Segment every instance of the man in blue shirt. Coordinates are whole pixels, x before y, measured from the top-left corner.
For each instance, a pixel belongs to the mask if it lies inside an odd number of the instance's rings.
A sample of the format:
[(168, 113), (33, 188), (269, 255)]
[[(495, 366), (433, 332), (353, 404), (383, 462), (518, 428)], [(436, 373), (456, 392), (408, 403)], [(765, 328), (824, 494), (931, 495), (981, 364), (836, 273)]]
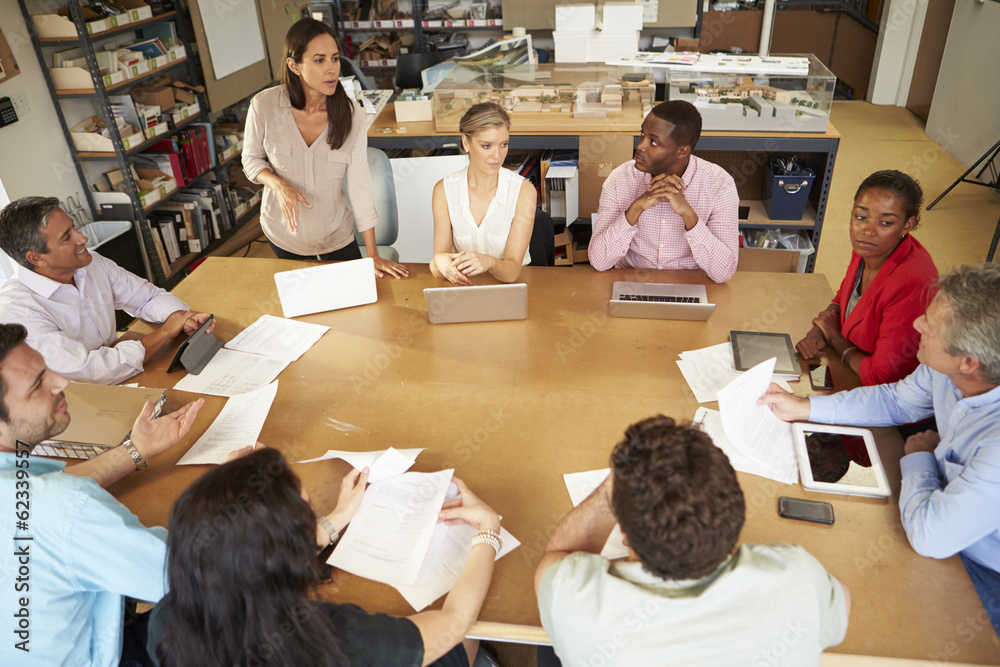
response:
[(129, 442), (95, 458), (66, 468), (62, 461), (29, 456), (34, 444), (65, 431), (70, 419), (63, 390), (69, 381), (47, 368), (42, 356), (24, 342), (28, 333), (20, 324), (0, 324), (0, 496), (6, 504), (0, 512), (0, 537), (6, 542), (0, 550), (0, 665), (119, 665), (127, 629), (123, 627), (124, 596), (156, 602), (165, 594), (165, 528), (145, 528), (132, 513), (103, 489), (133, 470), (142, 470), (151, 458), (171, 447), (186, 434), (203, 402), (203, 398), (159, 419), (151, 420), (152, 404), (148, 402), (136, 421)]
[(896, 383), (866, 387), (823, 397), (802, 398), (790, 395), (773, 384), (761, 401), (783, 420), (873, 426), (913, 423), (934, 415), (939, 432), (927, 431), (908, 437), (900, 463), (902, 475), (900, 502), (902, 522), (910, 543), (919, 554), (940, 559), (959, 553), (994, 627), (1000, 636), (1000, 487), (1000, 265), (991, 263), (963, 267), (940, 278), (940, 290), (924, 314), (913, 323), (922, 338), (917, 355), (921, 364), (913, 374)]

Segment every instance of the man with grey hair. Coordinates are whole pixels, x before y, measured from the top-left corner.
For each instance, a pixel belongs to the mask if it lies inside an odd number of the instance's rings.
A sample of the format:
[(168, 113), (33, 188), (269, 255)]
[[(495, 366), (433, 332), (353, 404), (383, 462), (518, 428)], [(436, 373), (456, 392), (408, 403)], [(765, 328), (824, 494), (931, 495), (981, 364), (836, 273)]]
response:
[[(115, 384), (142, 371), (144, 363), (181, 332), (191, 333), (208, 318), (208, 314), (191, 312), (183, 301), (86, 248), (87, 237), (74, 228), (72, 220), (60, 207), (58, 199), (51, 197), (25, 197), (11, 203), (0, 212), (0, 248), (19, 264), (13, 277), (0, 288), (0, 321), (22, 323), (28, 330), (28, 343), (42, 354), (50, 368), (69, 379), (100, 384)], [(137, 340), (119, 340), (116, 333), (115, 309), (161, 326)]]
[(1000, 487), (1000, 265), (989, 263), (957, 269), (939, 279), (940, 289), (923, 316), (913, 323), (921, 337), (917, 357), (921, 364), (911, 375), (896, 383), (866, 387), (829, 396), (805, 398), (795, 397), (772, 385), (760, 402), (769, 405), (779, 419), (872, 426), (914, 423), (934, 414), (939, 432), (927, 431), (908, 437), (901, 462), (902, 483), (899, 501), (903, 526), (913, 548), (922, 555), (941, 559), (959, 553), (996, 632), (1000, 635)]

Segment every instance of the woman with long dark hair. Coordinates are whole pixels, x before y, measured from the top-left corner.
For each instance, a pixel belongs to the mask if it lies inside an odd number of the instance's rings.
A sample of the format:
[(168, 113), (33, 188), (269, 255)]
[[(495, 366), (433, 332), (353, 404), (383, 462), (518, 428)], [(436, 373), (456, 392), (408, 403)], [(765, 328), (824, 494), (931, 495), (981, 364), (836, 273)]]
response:
[(491, 536), (499, 532), (499, 516), (456, 479), (461, 497), (446, 504), (440, 518), (447, 523), (469, 523), (490, 536), (474, 540), (470, 557), (441, 610), (424, 611), (406, 618), (367, 613), (358, 606), (315, 601), (309, 593), (320, 577), (316, 546), (325, 546), (343, 528), (360, 505), (367, 477), (356, 471), (344, 478), (336, 511), (318, 523), (299, 480), (278, 450), (263, 448), (207, 472), (182, 494), (171, 510), (167, 568), (170, 591), (156, 608), (150, 621), (149, 655), (162, 667), (198, 665), (264, 665), (268, 667), (399, 666), (430, 665), (468, 667), (477, 654), (478, 642), (464, 639), (466, 633), (477, 616), (490, 584), (496, 547)]
[[(334, 31), (327, 24), (311, 19), (298, 20), (285, 36), (286, 61), (281, 85), (261, 92), (251, 100), (246, 122), (242, 161), (247, 178), (266, 186), (259, 220), (275, 254), (282, 259), (350, 260), (362, 258), (354, 233), (354, 223), (362, 234), (368, 256), (374, 259), (376, 275), (408, 276), (406, 267), (379, 257), (374, 230), (378, 217), (374, 207), (368, 162), (364, 110), (352, 101), (339, 83), (340, 70), (339, 49)], [(343, 182), (346, 173), (353, 213), (348, 206)]]

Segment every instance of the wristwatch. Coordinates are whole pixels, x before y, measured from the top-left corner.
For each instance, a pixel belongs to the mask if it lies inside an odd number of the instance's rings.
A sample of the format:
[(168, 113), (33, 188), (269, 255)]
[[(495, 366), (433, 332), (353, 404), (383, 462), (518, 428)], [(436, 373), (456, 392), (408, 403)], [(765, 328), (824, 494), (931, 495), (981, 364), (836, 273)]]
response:
[(132, 442), (130, 437), (124, 440), (122, 444), (126, 449), (134, 463), (137, 471), (140, 471), (146, 468), (149, 464), (149, 460), (144, 460), (139, 452)]
[(331, 540), (330, 545), (334, 545), (339, 540), (340, 534), (326, 516), (321, 516), (317, 518), (317, 524), (327, 532)]

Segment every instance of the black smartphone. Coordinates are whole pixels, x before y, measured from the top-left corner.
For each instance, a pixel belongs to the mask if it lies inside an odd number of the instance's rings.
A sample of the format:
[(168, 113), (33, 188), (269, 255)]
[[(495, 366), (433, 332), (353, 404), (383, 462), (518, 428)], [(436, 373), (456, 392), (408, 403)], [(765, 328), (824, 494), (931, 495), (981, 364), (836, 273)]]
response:
[(778, 510), (780, 516), (793, 519), (828, 524), (834, 524), (834, 513), (831, 503), (786, 497), (779, 497)]
[(829, 367), (825, 365), (809, 364), (808, 368), (811, 387), (815, 390), (834, 390), (833, 383)]

